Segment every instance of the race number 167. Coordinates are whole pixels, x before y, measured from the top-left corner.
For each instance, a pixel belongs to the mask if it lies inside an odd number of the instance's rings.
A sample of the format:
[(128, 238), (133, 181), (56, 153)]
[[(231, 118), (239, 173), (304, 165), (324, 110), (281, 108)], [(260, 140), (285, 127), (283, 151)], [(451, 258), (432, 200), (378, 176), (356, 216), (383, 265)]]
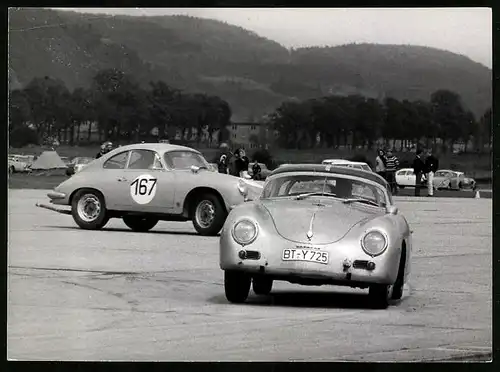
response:
[(134, 186), (134, 195), (150, 195), (154, 188), (157, 182), (157, 178), (138, 178), (131, 183), (131, 186)]

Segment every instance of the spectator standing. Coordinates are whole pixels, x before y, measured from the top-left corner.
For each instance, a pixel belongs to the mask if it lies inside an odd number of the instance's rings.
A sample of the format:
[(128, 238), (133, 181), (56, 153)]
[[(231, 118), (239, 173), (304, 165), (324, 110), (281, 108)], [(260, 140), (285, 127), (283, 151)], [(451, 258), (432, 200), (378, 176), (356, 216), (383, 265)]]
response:
[(415, 186), (415, 196), (420, 196), (420, 190), (422, 186), (422, 177), (425, 171), (425, 164), (421, 157), (423, 153), (421, 149), (417, 149), (415, 158), (413, 162), (413, 168), (415, 176), (416, 183)]
[(259, 161), (255, 160), (253, 165), (252, 166), (252, 178), (255, 180), (259, 180), (262, 178), (261, 175), (261, 167), (258, 162)]
[(386, 179), (386, 158), (385, 153), (381, 148), (379, 151), (378, 149), (378, 154), (375, 160), (376, 165), (375, 166), (375, 170), (377, 174), (378, 174), (385, 179)]
[(396, 196), (398, 192), (395, 178), (395, 174), (399, 165), (399, 161), (397, 157), (393, 155), (392, 150), (389, 149), (386, 154), (386, 179), (390, 186), (391, 190), (391, 192)]
[(219, 148), (220, 150), (216, 156), (215, 161), (213, 161), (217, 164), (217, 168), (219, 173), (228, 174), (229, 163), (230, 159), (230, 154), (229, 147), (226, 143), (222, 143)]
[(434, 173), (438, 170), (439, 162), (437, 158), (433, 156), (432, 149), (428, 149), (427, 156), (425, 162), (425, 168), (427, 175), (428, 196), (433, 196), (433, 190), (434, 192), (433, 183)]

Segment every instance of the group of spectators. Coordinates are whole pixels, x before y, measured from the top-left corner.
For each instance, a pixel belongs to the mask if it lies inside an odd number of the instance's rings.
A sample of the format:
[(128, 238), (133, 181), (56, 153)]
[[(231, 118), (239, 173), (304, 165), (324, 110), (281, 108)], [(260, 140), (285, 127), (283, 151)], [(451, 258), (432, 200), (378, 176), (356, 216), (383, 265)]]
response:
[[(246, 154), (245, 150), (243, 148), (239, 148), (233, 153), (230, 151), (229, 146), (225, 143), (220, 144), (220, 150), (214, 161), (217, 165), (218, 171), (219, 173), (228, 174), (239, 177), (245, 176), (248, 172), (250, 161)], [(256, 160), (252, 166), (252, 178), (257, 180), (261, 178), (261, 167)]]
[[(416, 179), (415, 192), (415, 196), (420, 196), (420, 189), (422, 188), (425, 181), (427, 182), (428, 192), (428, 196), (433, 196), (433, 182), (434, 174), (438, 168), (438, 160), (432, 153), (432, 149), (428, 149), (425, 161), (423, 158), (423, 152), (421, 149), (417, 149), (415, 158), (412, 165)], [(399, 160), (390, 149), (386, 151), (379, 149), (375, 162), (375, 171), (387, 181), (393, 194), (397, 196), (398, 190), (395, 175), (399, 165)]]

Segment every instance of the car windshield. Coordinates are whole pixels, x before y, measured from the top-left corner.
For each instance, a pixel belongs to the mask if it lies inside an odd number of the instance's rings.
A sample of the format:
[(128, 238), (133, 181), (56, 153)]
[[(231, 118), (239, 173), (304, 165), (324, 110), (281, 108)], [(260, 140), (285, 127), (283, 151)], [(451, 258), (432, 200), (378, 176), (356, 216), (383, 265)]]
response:
[(333, 174), (329, 175), (306, 175), (302, 174), (288, 175), (285, 174), (268, 181), (261, 195), (262, 199), (286, 197), (297, 197), (301, 199), (308, 196), (323, 196), (334, 197), (342, 199), (358, 199), (372, 202), (381, 207), (386, 206), (388, 202), (385, 194), (383, 188), (364, 181), (363, 180), (350, 178), (340, 175)]
[(202, 155), (192, 151), (171, 151), (164, 154), (166, 164), (172, 169), (180, 170), (185, 169), (189, 169), (193, 166), (209, 169), (209, 165)]

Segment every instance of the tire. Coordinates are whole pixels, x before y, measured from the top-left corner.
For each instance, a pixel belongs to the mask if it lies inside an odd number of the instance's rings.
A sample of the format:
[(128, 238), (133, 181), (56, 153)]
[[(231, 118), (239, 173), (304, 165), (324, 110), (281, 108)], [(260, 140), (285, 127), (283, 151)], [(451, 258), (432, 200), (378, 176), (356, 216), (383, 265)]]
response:
[[(82, 189), (77, 191), (73, 198), (71, 203), (72, 209), (72, 216), (77, 225), (82, 229), (91, 230), (98, 230), (103, 228), (109, 220), (108, 214), (106, 208), (104, 199), (101, 193), (94, 190)], [(98, 206), (98, 212), (90, 215), (85, 211), (87, 201), (89, 203), (87, 207), (94, 203), (94, 207)]]
[(396, 281), (393, 286), (392, 294), (391, 299), (395, 300), (399, 300), (402, 298), (404, 289), (404, 274), (406, 258), (406, 248), (404, 248), (403, 247), (398, 270), (398, 275)]
[(260, 295), (269, 295), (272, 289), (273, 284), (273, 280), (264, 276), (256, 276), (258, 277), (253, 277), (252, 282), (252, 287), (255, 294)]
[(374, 284), (369, 287), (369, 297), (373, 308), (378, 309), (385, 309), (389, 306), (390, 290), (390, 285), (382, 284)]
[[(200, 235), (207, 236), (215, 236), (219, 233), (223, 226), (227, 216), (227, 211), (217, 196), (212, 193), (205, 193), (196, 199), (192, 211), (192, 218), (193, 226)], [(212, 213), (211, 221), (203, 221), (211, 218), (204, 213)], [(213, 209), (213, 212), (209, 212), (207, 209)]]
[(224, 271), (224, 284), (225, 294), (228, 301), (232, 303), (244, 303), (248, 296), (250, 288), (251, 283), (251, 279), (250, 275), (242, 272), (234, 271)]
[(151, 217), (143, 216), (124, 216), (123, 221), (129, 228), (135, 232), (146, 232), (150, 230), (156, 226), (159, 221), (159, 219)]
[(9, 173), (12, 174), (16, 172), (15, 168), (16, 167), (12, 166), (10, 167), (9, 168)]
[(457, 188), (458, 186), (458, 190), (461, 190), (463, 186), (461, 182), (459, 182)]

